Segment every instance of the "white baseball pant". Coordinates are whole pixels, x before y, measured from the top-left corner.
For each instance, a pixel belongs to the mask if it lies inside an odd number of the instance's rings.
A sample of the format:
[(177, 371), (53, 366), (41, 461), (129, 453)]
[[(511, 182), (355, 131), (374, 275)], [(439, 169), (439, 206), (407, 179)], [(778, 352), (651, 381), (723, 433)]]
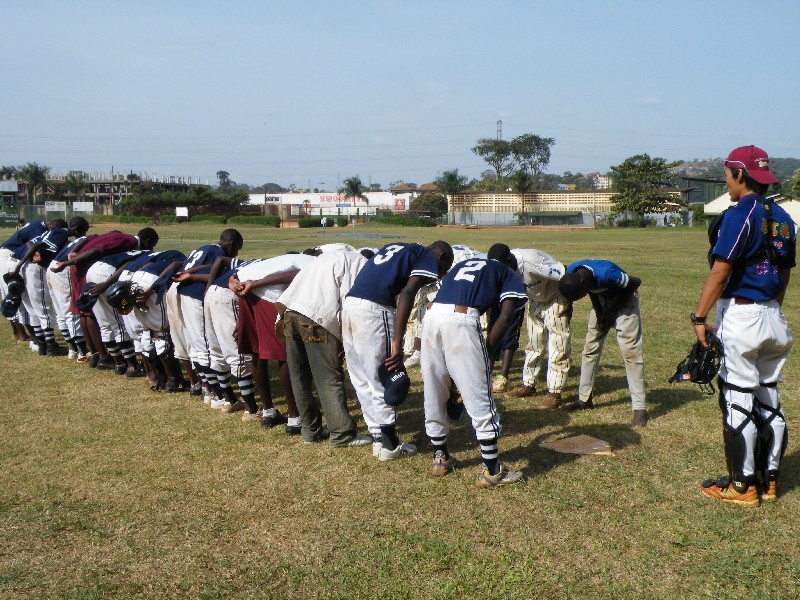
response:
[(523, 386), (536, 387), (544, 361), (545, 348), (548, 357), (546, 380), (548, 391), (552, 393), (561, 393), (565, 386), (570, 366), (571, 350), (571, 340), (570, 325), (567, 316), (562, 314), (565, 309), (565, 300), (560, 294), (547, 302), (539, 302), (529, 301), (526, 316), (528, 341), (524, 349), (525, 353), (523, 368)]
[(393, 425), (396, 421), (396, 408), (384, 403), (384, 388), (378, 376), (378, 369), (390, 354), (395, 327), (395, 309), (371, 301), (347, 296), (343, 302), (342, 313), (342, 339), (350, 378), (362, 408), (362, 413), (370, 434), (381, 436), (380, 425)]
[(489, 357), (481, 327), (480, 316), (476, 309), (468, 308), (466, 314), (456, 311), (455, 305), (435, 303), (426, 313), (422, 328), (421, 372), (424, 384), (425, 433), (432, 438), (446, 438), (450, 428), (446, 409), (451, 377), (461, 393), (465, 409), (470, 418), (478, 440), (487, 440), (499, 437), (501, 429), (499, 416), (493, 399)]

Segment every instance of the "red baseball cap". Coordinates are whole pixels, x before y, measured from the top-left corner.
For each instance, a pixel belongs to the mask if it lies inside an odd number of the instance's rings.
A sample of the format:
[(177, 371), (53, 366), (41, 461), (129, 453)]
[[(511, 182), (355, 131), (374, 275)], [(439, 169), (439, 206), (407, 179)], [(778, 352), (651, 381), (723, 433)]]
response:
[(769, 159), (767, 153), (763, 150), (753, 145), (735, 148), (729, 155), (725, 163), (726, 167), (745, 169), (752, 178), (757, 182), (763, 184), (774, 184), (779, 182), (769, 170)]

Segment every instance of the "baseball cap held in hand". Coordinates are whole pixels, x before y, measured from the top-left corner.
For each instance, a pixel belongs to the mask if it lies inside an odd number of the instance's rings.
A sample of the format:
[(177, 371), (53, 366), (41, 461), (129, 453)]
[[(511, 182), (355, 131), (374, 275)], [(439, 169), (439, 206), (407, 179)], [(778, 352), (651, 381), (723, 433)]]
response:
[(404, 366), (399, 371), (389, 372), (386, 366), (382, 364), (378, 370), (378, 375), (382, 385), (384, 386), (384, 399), (385, 403), (391, 406), (399, 406), (405, 400), (410, 388), (410, 379)]
[(735, 148), (729, 155), (725, 163), (725, 167), (736, 168), (744, 168), (752, 178), (757, 182), (765, 185), (777, 183), (779, 182), (769, 170), (769, 159), (767, 153), (763, 150), (753, 145)]

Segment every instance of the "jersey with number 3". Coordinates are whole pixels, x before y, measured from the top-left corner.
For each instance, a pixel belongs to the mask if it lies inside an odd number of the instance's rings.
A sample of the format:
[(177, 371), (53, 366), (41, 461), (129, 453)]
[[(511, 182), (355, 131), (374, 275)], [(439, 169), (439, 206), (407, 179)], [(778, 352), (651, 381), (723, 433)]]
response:
[(474, 308), (482, 313), (508, 299), (515, 299), (521, 305), (528, 301), (525, 287), (517, 274), (506, 265), (496, 260), (475, 258), (467, 260), (455, 265), (443, 279), (440, 289), (434, 302), (442, 304), (450, 304)]
[(432, 282), (438, 280), (438, 262), (426, 247), (418, 243), (396, 243), (386, 245), (378, 251), (360, 271), (348, 296), (369, 300), (381, 305), (395, 307), (395, 298), (406, 285), (411, 276), (420, 276)]

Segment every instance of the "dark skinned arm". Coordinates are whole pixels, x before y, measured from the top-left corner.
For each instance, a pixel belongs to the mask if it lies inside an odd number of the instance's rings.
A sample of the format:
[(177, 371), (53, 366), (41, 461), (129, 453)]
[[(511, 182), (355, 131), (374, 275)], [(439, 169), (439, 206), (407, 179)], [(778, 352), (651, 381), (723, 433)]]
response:
[(407, 328), (407, 324), (413, 307), (415, 297), (420, 288), (431, 280), (420, 276), (411, 276), (406, 285), (398, 294), (395, 318), (395, 331), (391, 347), (391, 355), (386, 359), (385, 364), (389, 372), (398, 371), (403, 362), (402, 341)]
[(514, 314), (519, 305), (518, 300), (510, 298), (505, 300), (500, 304), (499, 315), (494, 323), (492, 328), (489, 332), (487, 338), (487, 350), (491, 356), (493, 349), (501, 343), (504, 335), (513, 320)]

